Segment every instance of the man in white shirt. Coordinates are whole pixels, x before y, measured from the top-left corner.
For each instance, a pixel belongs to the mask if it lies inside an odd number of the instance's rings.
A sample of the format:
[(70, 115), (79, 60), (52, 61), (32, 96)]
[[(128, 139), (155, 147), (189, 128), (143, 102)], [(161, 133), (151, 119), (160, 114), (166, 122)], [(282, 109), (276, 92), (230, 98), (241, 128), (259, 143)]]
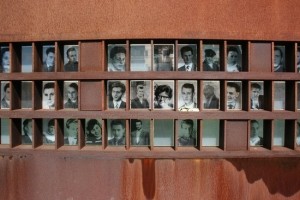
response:
[(240, 110), (241, 108), (239, 101), (240, 90), (240, 86), (236, 83), (232, 82), (228, 82), (227, 85), (227, 109), (231, 109)]
[(250, 142), (250, 146), (259, 146), (263, 145), (263, 138), (257, 134), (259, 134), (259, 124), (257, 120), (251, 120), (251, 127)]
[(122, 96), (124, 95), (126, 89), (124, 84), (123, 83), (119, 81), (116, 81), (112, 83), (110, 87), (111, 88), (110, 91), (109, 108), (114, 109), (122, 109), (126, 108), (126, 103), (122, 100)]
[(194, 102), (194, 98), (195, 92), (194, 85), (190, 83), (184, 83), (181, 88), (181, 97), (183, 101), (183, 106), (182, 104), (179, 108), (179, 111), (193, 111), (193, 110), (197, 111), (200, 109), (197, 109), (197, 104), (198, 103)]

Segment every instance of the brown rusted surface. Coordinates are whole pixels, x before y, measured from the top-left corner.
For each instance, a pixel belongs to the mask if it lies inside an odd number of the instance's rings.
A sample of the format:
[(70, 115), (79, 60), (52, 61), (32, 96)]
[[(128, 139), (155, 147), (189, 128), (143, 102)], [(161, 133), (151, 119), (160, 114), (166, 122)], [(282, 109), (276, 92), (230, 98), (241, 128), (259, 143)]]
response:
[(23, 152), (19, 151), (12, 153), (1, 153), (0, 160), (0, 185), (1, 199), (122, 199), (241, 199), (300, 199), (300, 158), (276, 158), (270, 159), (266, 158), (236, 159), (127, 159), (117, 159), (113, 157), (103, 157), (95, 155), (81, 154), (77, 152), (63, 152), (32, 151), (28, 150)]
[(13, 40), (20, 41), (60, 40), (101, 39), (144, 38), (180, 38), (227, 39), (272, 40), (300, 40), (300, 27), (296, 25), (300, 22), (299, 8), (300, 6), (300, 1), (296, 0), (277, 1), (265, 0), (238, 1), (226, 0), (219, 0), (215, 1), (207, 0), (202, 1), (186, 0), (184, 1), (172, 0), (165, 1), (161, 0), (155, 0), (151, 1), (145, 0), (120, 0), (116, 1), (80, 0), (69, 1), (55, 0), (49, 1), (41, 0), (22, 1), (13, 0), (0, 2), (0, 16), (1, 20), (0, 33), (0, 37), (1, 41), (9, 41)]

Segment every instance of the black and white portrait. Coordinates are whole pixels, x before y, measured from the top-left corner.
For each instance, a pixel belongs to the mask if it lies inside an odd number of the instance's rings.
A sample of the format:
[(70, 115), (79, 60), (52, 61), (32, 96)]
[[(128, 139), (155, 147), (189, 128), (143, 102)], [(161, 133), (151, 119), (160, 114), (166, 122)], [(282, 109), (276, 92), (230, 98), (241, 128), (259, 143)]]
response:
[(149, 146), (150, 144), (150, 120), (136, 119), (132, 119), (130, 122), (130, 141), (132, 146)]
[(55, 70), (55, 49), (54, 45), (44, 45), (43, 48), (43, 60), (42, 71), (45, 72), (54, 72)]
[(154, 67), (153, 70), (156, 71), (173, 71), (174, 69), (174, 45), (172, 44), (154, 44), (153, 63)]
[(242, 82), (240, 81), (229, 81), (231, 82), (227, 82), (227, 86), (226, 90), (227, 94), (227, 109), (230, 110), (241, 110), (242, 108)]
[(154, 109), (163, 109), (170, 110), (174, 109), (174, 81), (170, 80), (166, 81), (167, 80), (154, 80), (153, 84), (154, 98)]
[(250, 106), (251, 110), (256, 110), (263, 109), (264, 107), (264, 87), (263, 81), (251, 81), (250, 84), (250, 93), (251, 91), (250, 97), (250, 101), (251, 105)]
[(174, 120), (172, 119), (155, 119), (154, 122), (154, 146), (174, 146)]
[(48, 118), (44, 118), (42, 122), (43, 124), (43, 144), (54, 144), (55, 142), (55, 119)]
[(151, 99), (151, 82), (148, 80), (134, 80), (130, 81), (130, 88), (131, 109), (150, 109)]
[(149, 44), (131, 44), (130, 47), (130, 70), (133, 71), (151, 71), (151, 45)]
[(22, 119), (22, 144), (32, 144), (33, 138), (32, 119)]
[(10, 84), (8, 81), (2, 81), (1, 84), (1, 109), (8, 109), (10, 108), (11, 100), (10, 102), (11, 97), (11, 93)]
[(220, 71), (220, 45), (216, 44), (204, 44), (203, 46), (202, 59), (203, 67), (203, 71)]
[(0, 122), (1, 126), (1, 133), (0, 131), (1, 139), (0, 144), (10, 144), (10, 119), (6, 118), (2, 118), (0, 119), (1, 123)]
[(107, 105), (109, 109), (125, 109), (126, 107), (126, 81), (122, 80), (112, 80), (107, 82), (107, 101), (108, 105)]
[(109, 44), (107, 48), (108, 52), (107, 53), (108, 57), (107, 59), (108, 67), (108, 71), (113, 72), (118, 72), (125, 71), (126, 63), (126, 45), (124, 44)]
[(123, 119), (108, 119), (107, 121), (108, 145), (111, 146), (125, 146), (126, 142), (125, 135), (126, 137), (126, 121)]
[(195, 80), (179, 80), (178, 83), (178, 110), (181, 111), (199, 111), (197, 103), (197, 98), (198, 94), (197, 89), (197, 81)]
[(85, 141), (86, 145), (101, 145), (102, 143), (102, 120), (100, 119), (86, 119), (85, 122)]
[(0, 51), (1, 49), (0, 60), (0, 73), (9, 73), (11, 71), (10, 66), (10, 51), (8, 46), (1, 46)]
[(250, 146), (263, 146), (263, 120), (251, 120), (250, 123)]
[(64, 119), (64, 145), (77, 145), (78, 143), (78, 130), (79, 123), (78, 119), (70, 118), (68, 119)]
[(285, 81), (275, 81), (274, 84), (274, 110), (284, 110), (285, 108)]
[(64, 108), (67, 109), (78, 109), (78, 81), (64, 81)]
[(32, 108), (32, 81), (22, 81), (21, 84), (22, 89), (21, 94), (21, 108), (23, 109)]
[(229, 72), (239, 72), (243, 71), (242, 64), (242, 46), (240, 45), (228, 45), (227, 48), (227, 66), (226, 71)]
[(179, 131), (177, 141), (177, 145), (180, 146), (196, 146), (197, 144), (197, 120), (187, 119), (183, 119), (185, 120), (179, 120), (178, 125), (179, 126), (178, 129)]
[(219, 146), (220, 144), (220, 120), (213, 119), (210, 119), (206, 120), (202, 120), (202, 146), (209, 146), (207, 147), (214, 146)]
[(285, 64), (285, 46), (275, 46), (274, 49), (274, 66), (273, 71), (276, 72), (284, 72), (286, 71)]
[(203, 109), (220, 109), (220, 82), (218, 81), (203, 81), (203, 89), (202, 93), (203, 105)]
[(55, 109), (55, 82), (53, 81), (43, 81), (43, 103), (43, 109)]
[(21, 60), (21, 64), (22, 66), (21, 70), (23, 73), (27, 73), (32, 72), (32, 45), (25, 45), (27, 46), (22, 46), (22, 51), (21, 49), (22, 53), (21, 56), (22, 56)]
[(178, 47), (178, 71), (197, 71), (197, 45), (195, 44), (179, 44)]
[(297, 120), (297, 128), (296, 132), (297, 131), (296, 143), (299, 147), (300, 145), (300, 120)]
[(74, 71), (74, 72), (78, 71), (78, 60), (79, 56), (78, 45), (64, 45), (64, 70), (65, 72), (69, 72)]

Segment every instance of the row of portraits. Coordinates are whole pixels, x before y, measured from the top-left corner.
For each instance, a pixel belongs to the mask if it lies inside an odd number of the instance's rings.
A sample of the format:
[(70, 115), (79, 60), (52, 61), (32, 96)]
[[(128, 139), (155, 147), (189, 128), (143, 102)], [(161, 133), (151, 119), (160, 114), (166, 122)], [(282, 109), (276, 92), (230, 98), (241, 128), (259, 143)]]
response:
[[(153, 55), (150, 44), (130, 44), (130, 71), (175, 71), (175, 66), (174, 61), (176, 54), (178, 58), (177, 69), (179, 71), (198, 71), (199, 69), (197, 65), (198, 61), (197, 44), (178, 44), (178, 51), (175, 55), (174, 44), (154, 44)], [(126, 61), (126, 45), (122, 44), (109, 44), (107, 47), (107, 71), (125, 71)], [(216, 44), (203, 44), (203, 52), (201, 53), (203, 66), (203, 71), (220, 71), (220, 45)], [(226, 71), (231, 72), (236, 72), (245, 71), (242, 53), (242, 45), (228, 45), (227, 48)], [(78, 71), (78, 62), (79, 54), (78, 45), (64, 45), (63, 52), (64, 71)], [(42, 49), (42, 60), (41, 71), (47, 72), (51, 72), (55, 71), (55, 49), (54, 45), (44, 45)], [(274, 51), (274, 67), (273, 71), (278, 72), (282, 72), (286, 71), (285, 60), (285, 46), (275, 46)], [(22, 63), (22, 72), (32, 72), (32, 46), (22, 46), (21, 65)], [(8, 46), (1, 46), (0, 70), (2, 73), (10, 72), (10, 52)], [(300, 47), (297, 56), (297, 71), (300, 72)]]
[[(176, 141), (178, 146), (197, 146), (198, 129), (197, 120), (187, 119), (182, 120), (178, 120), (178, 135)], [(133, 119), (130, 122), (130, 145), (135, 146), (150, 146), (150, 120), (142, 119), (143, 120)], [(174, 120), (164, 120), (154, 120), (154, 146), (174, 146)], [(117, 119), (108, 119), (106, 127), (107, 135), (107, 144), (110, 146), (123, 146), (127, 143), (125, 138), (126, 132), (125, 120)], [(85, 145), (101, 145), (103, 141), (103, 136), (102, 119), (86, 119), (84, 123)], [(219, 136), (219, 120), (203, 120), (202, 146), (218, 146), (220, 137)], [(77, 119), (69, 118), (71, 119), (64, 119), (64, 129), (63, 133), (64, 137), (64, 145), (78, 145), (78, 131), (79, 123)], [(264, 146), (264, 120), (251, 120), (250, 123), (249, 146)], [(43, 119), (42, 123), (43, 125), (43, 144), (55, 144), (55, 119)], [(284, 146), (285, 123), (284, 120), (275, 120), (274, 145), (279, 146)], [(32, 119), (22, 119), (22, 144), (32, 144)], [(7, 133), (9, 132), (7, 123), (4, 118), (1, 122), (1, 133)], [(298, 119), (297, 126), (297, 133), (296, 144), (300, 146), (300, 122)], [(8, 134), (1, 134), (1, 144), (9, 144)]]
[[(171, 80), (154, 80), (153, 82), (149, 80), (130, 80), (130, 95), (130, 109), (152, 109), (150, 108), (165, 110), (175, 110), (174, 103), (177, 95), (177, 109), (180, 111), (199, 111), (198, 90), (198, 81), (194, 80), (178, 80), (178, 90), (176, 96), (175, 89), (175, 81)], [(107, 109), (125, 109), (127, 104), (126, 99), (126, 80), (111, 80), (107, 82)], [(203, 81), (203, 88), (201, 92), (201, 109), (220, 109), (220, 81)], [(228, 110), (242, 110), (242, 81), (228, 81), (226, 89), (227, 99), (226, 106)], [(78, 109), (78, 81), (64, 81), (63, 95), (63, 109)], [(251, 81), (250, 95), (250, 109), (255, 110), (264, 109), (264, 81)], [(55, 81), (43, 81), (43, 86), (42, 91), (43, 95), (42, 100), (42, 109), (55, 109)], [(285, 88), (286, 86), (284, 81), (275, 81), (274, 102), (274, 110), (285, 110)], [(22, 81), (21, 100), (21, 108), (32, 108), (32, 81)], [(10, 108), (10, 83), (2, 80), (1, 85), (1, 109), (6, 109)], [(297, 108), (300, 109), (300, 81), (298, 84), (298, 103)]]

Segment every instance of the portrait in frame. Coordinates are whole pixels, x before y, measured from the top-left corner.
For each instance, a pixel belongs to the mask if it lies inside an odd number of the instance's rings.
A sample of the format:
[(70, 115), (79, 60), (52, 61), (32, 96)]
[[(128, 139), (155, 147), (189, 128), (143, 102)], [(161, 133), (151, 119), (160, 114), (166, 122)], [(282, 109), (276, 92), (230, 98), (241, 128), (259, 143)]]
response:
[(10, 61), (10, 51), (9, 46), (1, 46), (0, 48), (1, 52), (0, 57), (0, 73), (7, 73), (11, 72)]
[(107, 136), (108, 142), (107, 142), (109, 146), (125, 146), (126, 142), (125, 135), (126, 137), (126, 120), (122, 119), (107, 119)]
[(220, 45), (216, 44), (204, 44), (203, 47), (203, 51), (201, 55), (202, 55), (203, 71), (220, 71)]
[(228, 45), (227, 48), (227, 62), (226, 71), (229, 72), (239, 72), (243, 71), (242, 54), (242, 45)]
[(1, 109), (9, 109), (11, 104), (11, 99), (10, 101), (11, 95), (10, 82), (6, 81), (2, 81), (1, 84)]
[(55, 144), (55, 119), (51, 118), (45, 118), (42, 120), (43, 126), (43, 144)]
[(43, 48), (43, 55), (42, 60), (43, 58), (42, 72), (54, 72), (55, 70), (55, 46), (53, 45), (44, 45)]
[(108, 109), (125, 109), (126, 107), (126, 81), (124, 80), (111, 80), (107, 81), (107, 105)]
[(285, 60), (285, 46), (276, 45), (275, 47), (274, 45), (274, 65), (273, 72), (284, 72), (286, 71)]
[(53, 81), (43, 81), (43, 90), (42, 107), (43, 109), (47, 109), (54, 110), (55, 108), (55, 82)]
[(174, 86), (174, 81), (172, 80), (154, 80), (153, 83), (154, 105), (154, 109), (171, 110), (175, 109), (174, 108), (174, 93), (175, 95)]
[(180, 146), (197, 146), (197, 120), (188, 119), (178, 120), (178, 127), (179, 133), (178, 131), (177, 145)]
[(202, 99), (203, 99), (202, 103), (203, 105), (203, 109), (214, 109), (219, 110), (220, 108), (220, 81), (203, 81)]
[(88, 145), (101, 145), (102, 143), (102, 121), (101, 119), (97, 119), (93, 118), (94, 119), (86, 119), (85, 122), (85, 144)]
[(259, 110), (264, 109), (264, 82), (262, 81), (251, 81), (250, 84), (250, 92), (251, 92), (249, 96), (250, 98), (250, 109), (253, 110)]
[(227, 95), (227, 110), (241, 110), (242, 108), (242, 82), (240, 81), (229, 81), (228, 80), (226, 89)]
[(178, 67), (177, 65), (178, 71), (197, 71), (197, 45), (195, 44), (178, 44)]
[(151, 101), (151, 81), (149, 80), (131, 80), (130, 83), (130, 97), (131, 101), (130, 106), (131, 109), (150, 109)]
[(78, 81), (64, 81), (64, 109), (78, 109)]
[(125, 71), (126, 67), (126, 45), (124, 44), (108, 44), (107, 49), (107, 62), (108, 66), (107, 67), (107, 71), (112, 72), (120, 72)]
[(179, 80), (178, 83), (178, 91), (179, 89), (177, 96), (178, 94), (178, 110), (181, 111), (199, 111), (198, 104), (198, 92), (197, 81), (195, 80)]
[(130, 124), (131, 122), (130, 131), (130, 142), (131, 146), (149, 146), (150, 144), (150, 120), (148, 119), (131, 119)]
[(78, 62), (79, 54), (78, 45), (64, 45), (64, 71), (67, 72), (77, 72), (78, 70)]
[(264, 125), (263, 120), (250, 120), (250, 146), (263, 146), (263, 135)]
[(74, 146), (78, 145), (78, 137), (79, 123), (78, 119), (72, 118), (68, 118), (70, 119), (64, 119), (64, 145), (69, 145)]

